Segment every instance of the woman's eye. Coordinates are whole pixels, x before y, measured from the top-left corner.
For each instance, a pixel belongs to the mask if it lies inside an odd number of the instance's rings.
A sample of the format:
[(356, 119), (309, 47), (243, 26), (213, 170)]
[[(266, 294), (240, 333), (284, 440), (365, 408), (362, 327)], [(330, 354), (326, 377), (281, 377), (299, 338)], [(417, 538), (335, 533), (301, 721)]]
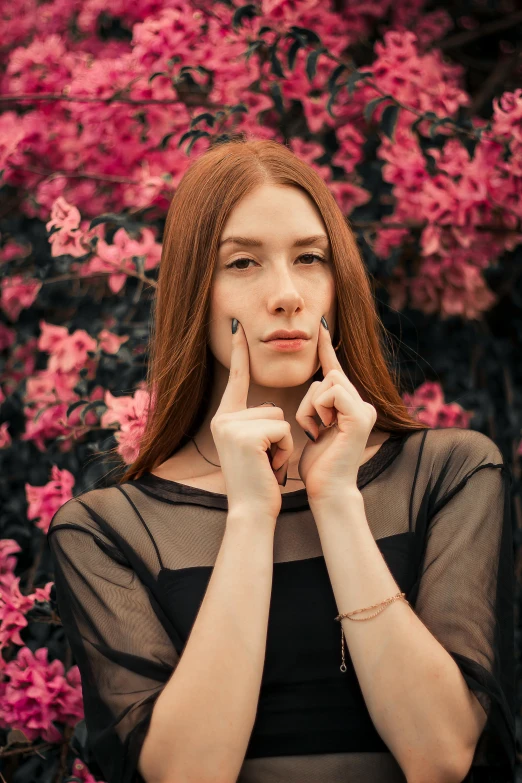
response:
[[(252, 259), (244, 258), (240, 258), (226, 265), (226, 268), (237, 268), (240, 272), (249, 267), (236, 267), (237, 264), (244, 262), (250, 262), (255, 263)], [(310, 259), (316, 259), (322, 263), (326, 263), (326, 259), (319, 255), (314, 253), (307, 253), (300, 256), (299, 259), (307, 258)], [(304, 264), (310, 266), (314, 264)]]

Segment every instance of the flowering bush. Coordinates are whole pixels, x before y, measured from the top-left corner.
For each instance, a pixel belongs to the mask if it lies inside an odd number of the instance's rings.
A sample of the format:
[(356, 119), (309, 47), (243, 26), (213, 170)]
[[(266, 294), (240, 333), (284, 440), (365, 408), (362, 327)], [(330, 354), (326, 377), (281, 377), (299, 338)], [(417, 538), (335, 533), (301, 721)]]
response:
[[(35, 768), (60, 762), (60, 779), (95, 781), (96, 764), (85, 747), (80, 678), (60, 629), (45, 538), (53, 514), (67, 500), (105, 477), (106, 467), (96, 455), (113, 443), (124, 465), (135, 460), (149, 402), (144, 382), (149, 313), (160, 258), (163, 222), (171, 198), (189, 163), (212, 143), (240, 134), (284, 142), (324, 178), (354, 229), (374, 284), (383, 322), (397, 342), (405, 401), (416, 417), (433, 427), (474, 427), (499, 441), (516, 477), (514, 511), (520, 514), (521, 400), (522, 363), (515, 361), (522, 325), (522, 95), (518, 49), (522, 20), (506, 1), (494, 19), (483, 3), (469, 1), (451, 12), (420, 0), (375, 0), (371, 3), (312, 0), (260, 0), (250, 5), (173, 0), (155, 2), (24, 0), (21, 8), (3, 10), (0, 85), (0, 179), (5, 204), (0, 221), (0, 349), (2, 353), (0, 445), (3, 534), (0, 543), (0, 754), (20, 778), (37, 779)], [(64, 742), (82, 758), (59, 754)]]

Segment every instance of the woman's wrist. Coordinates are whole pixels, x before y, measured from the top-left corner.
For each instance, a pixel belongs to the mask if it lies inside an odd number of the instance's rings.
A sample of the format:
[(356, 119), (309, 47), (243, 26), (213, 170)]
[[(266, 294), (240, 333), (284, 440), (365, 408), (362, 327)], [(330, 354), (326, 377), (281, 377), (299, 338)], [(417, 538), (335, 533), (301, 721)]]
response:
[(277, 518), (264, 509), (258, 509), (249, 505), (238, 505), (228, 508), (227, 519), (227, 527), (234, 527), (245, 528), (252, 532), (252, 530), (268, 531), (273, 534)]

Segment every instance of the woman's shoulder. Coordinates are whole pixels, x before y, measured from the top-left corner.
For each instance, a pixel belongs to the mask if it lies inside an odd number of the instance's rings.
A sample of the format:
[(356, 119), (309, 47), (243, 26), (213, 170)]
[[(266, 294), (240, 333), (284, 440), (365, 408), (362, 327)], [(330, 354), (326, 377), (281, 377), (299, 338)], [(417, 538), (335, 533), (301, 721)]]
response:
[(490, 461), (497, 463), (503, 463), (502, 452), (494, 441), (488, 436), (477, 430), (455, 427), (429, 429), (426, 436), (425, 447), (435, 454), (444, 459), (463, 460), (467, 459), (472, 462), (479, 463)]
[(483, 469), (500, 469), (501, 473), (509, 474), (509, 468), (504, 462), (502, 454), (498, 446), (491, 438), (480, 431), (456, 427), (427, 429), (423, 447), (419, 451), (416, 475), (419, 482), (432, 490), (439, 499), (446, 497), (464, 487), (470, 478)]
[(75, 496), (67, 500), (56, 510), (49, 524), (48, 533), (60, 526), (66, 525), (84, 529), (90, 532), (99, 532), (100, 524), (104, 520), (115, 515), (125, 500), (117, 485), (110, 486), (87, 489), (80, 492)]

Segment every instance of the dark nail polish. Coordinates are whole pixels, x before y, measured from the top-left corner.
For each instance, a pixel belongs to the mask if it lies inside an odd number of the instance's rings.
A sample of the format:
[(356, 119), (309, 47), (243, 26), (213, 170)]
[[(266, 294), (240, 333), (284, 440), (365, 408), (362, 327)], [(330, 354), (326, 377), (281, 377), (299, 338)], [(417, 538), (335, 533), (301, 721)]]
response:
[(305, 434), (314, 442), (316, 442), (316, 440), (313, 436), (309, 431), (305, 430)]
[(321, 321), (324, 327), (328, 330), (329, 330), (329, 328), (326, 320), (324, 316), (322, 316), (321, 319)]
[(238, 320), (235, 318), (232, 319), (232, 324), (231, 328), (232, 330), (232, 334), (235, 334), (237, 330), (238, 324)]
[(282, 484), (282, 486), (286, 486), (287, 480), (288, 468), (287, 471), (286, 471), (284, 480)]

